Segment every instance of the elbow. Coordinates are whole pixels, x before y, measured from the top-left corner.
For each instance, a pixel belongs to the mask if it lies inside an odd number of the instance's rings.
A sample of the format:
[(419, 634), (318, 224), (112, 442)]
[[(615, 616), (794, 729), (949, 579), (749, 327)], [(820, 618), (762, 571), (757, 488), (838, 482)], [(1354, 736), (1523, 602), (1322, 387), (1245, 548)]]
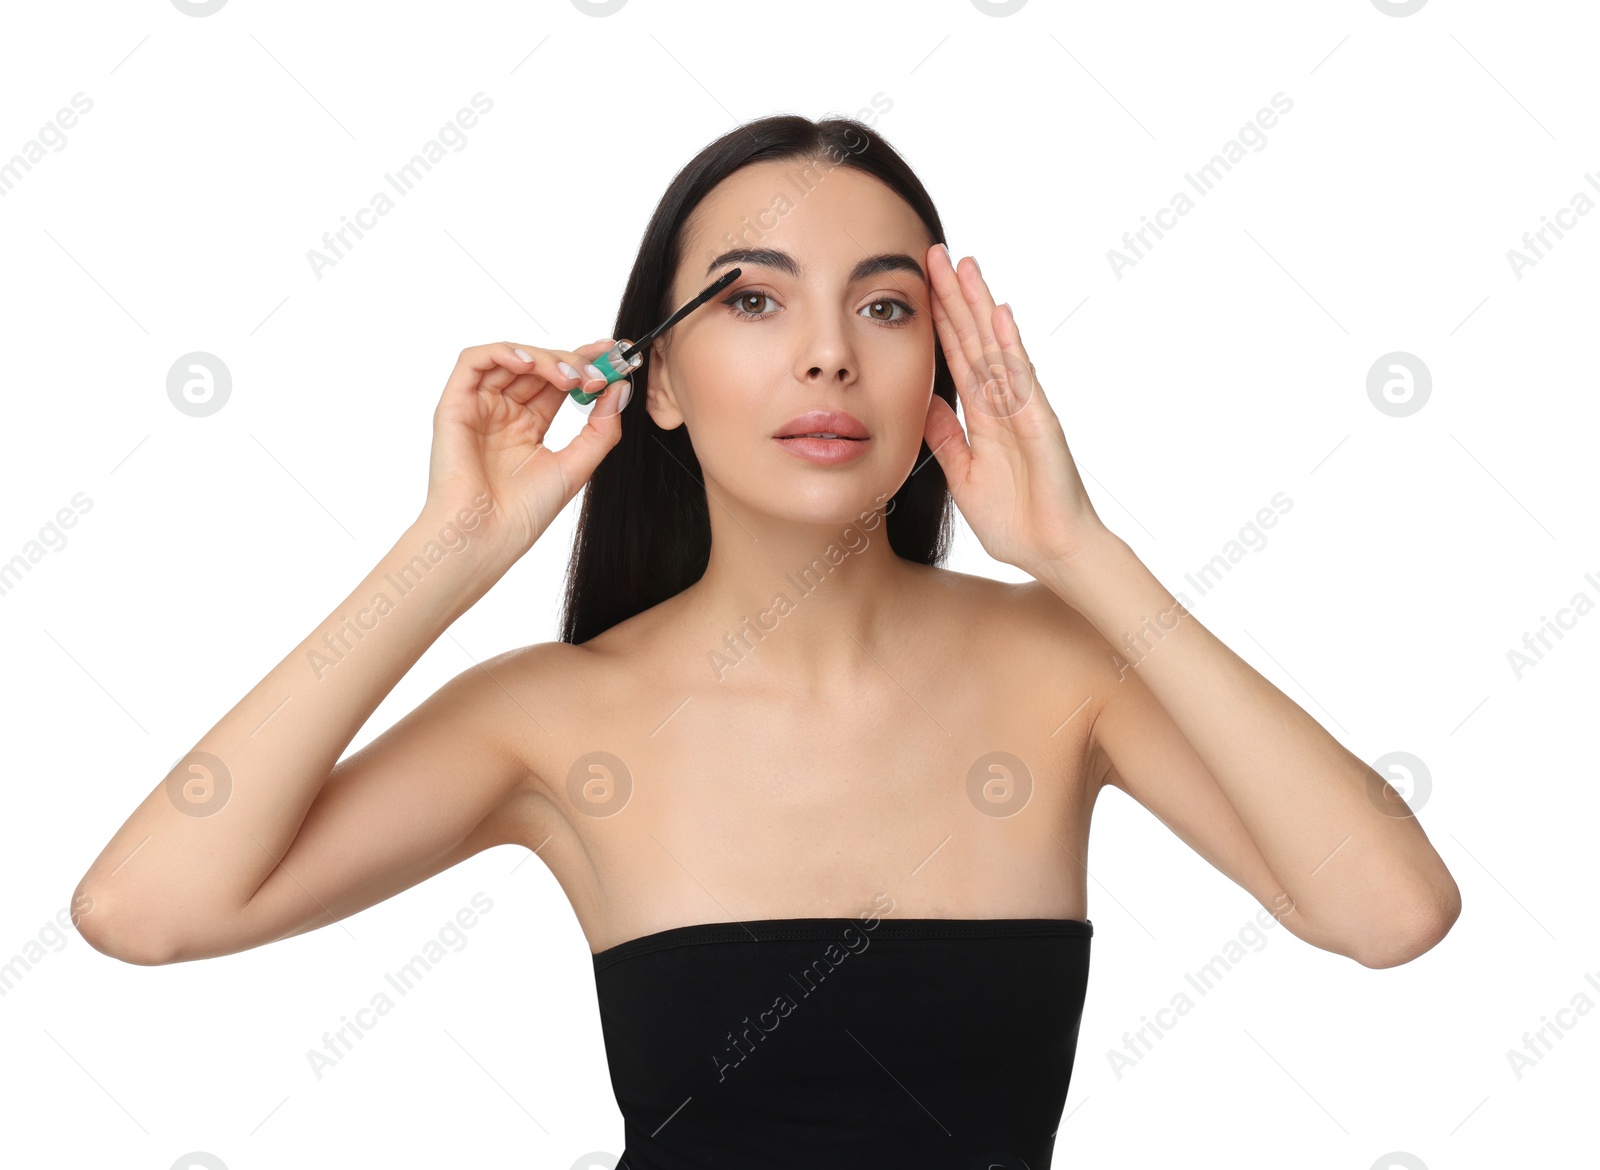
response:
[(1421, 956), (1442, 941), (1460, 916), (1462, 905), (1460, 892), (1455, 882), (1446, 875), (1446, 886), (1412, 902), (1412, 910), (1400, 926), (1367, 941), (1353, 956), (1361, 965), (1373, 969), (1383, 969), (1403, 965)]
[(132, 965), (147, 966), (165, 965), (177, 961), (176, 951), (148, 931), (139, 929), (124, 915), (113, 915), (109, 902), (85, 892), (81, 886), (74, 892), (72, 904), (72, 921), (86, 943), (100, 953)]

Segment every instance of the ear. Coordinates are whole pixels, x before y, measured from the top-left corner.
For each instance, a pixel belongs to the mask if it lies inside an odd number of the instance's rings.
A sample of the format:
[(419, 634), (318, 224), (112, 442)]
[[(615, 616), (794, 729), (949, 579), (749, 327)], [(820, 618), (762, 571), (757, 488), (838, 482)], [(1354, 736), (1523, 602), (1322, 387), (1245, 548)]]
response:
[(684, 425), (686, 420), (678, 406), (667, 366), (665, 347), (660, 338), (652, 343), (651, 358), (647, 383), (645, 390), (645, 405), (652, 418), (660, 429), (669, 431)]

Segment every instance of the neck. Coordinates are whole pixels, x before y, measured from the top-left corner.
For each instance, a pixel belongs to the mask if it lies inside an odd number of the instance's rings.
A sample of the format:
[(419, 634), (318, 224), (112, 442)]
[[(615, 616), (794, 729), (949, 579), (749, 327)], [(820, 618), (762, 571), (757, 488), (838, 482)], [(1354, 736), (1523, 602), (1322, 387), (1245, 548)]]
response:
[(679, 596), (696, 634), (692, 643), (703, 652), (716, 679), (774, 686), (804, 694), (823, 695), (852, 690), (857, 679), (880, 679), (911, 614), (912, 596), (909, 588), (927, 568), (898, 557), (889, 545), (883, 505), (865, 506), (835, 524), (800, 524), (774, 517), (730, 512), (713, 502), (711, 513), (712, 542), (707, 571)]

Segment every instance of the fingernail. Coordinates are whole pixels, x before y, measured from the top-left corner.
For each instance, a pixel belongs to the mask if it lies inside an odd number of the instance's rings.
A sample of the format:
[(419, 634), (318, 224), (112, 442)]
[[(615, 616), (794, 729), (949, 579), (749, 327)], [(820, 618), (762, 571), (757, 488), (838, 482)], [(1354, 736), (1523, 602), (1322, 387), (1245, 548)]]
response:
[(936, 245), (943, 254), (946, 261), (951, 263), (953, 268), (953, 262), (951, 261), (950, 254), (947, 247), (943, 242), (940, 242)]
[(631, 380), (621, 380), (621, 386), (617, 410), (619, 414), (627, 405), (631, 397)]
[(592, 364), (586, 364), (584, 368), (584, 372), (590, 380), (604, 380), (605, 376), (597, 367)]
[(527, 361), (531, 361), (533, 360), (531, 356), (520, 348), (514, 348), (513, 351), (521, 360)]
[(567, 378), (574, 379), (581, 379), (578, 371), (573, 367), (564, 361), (558, 361), (558, 368)]
[(970, 258), (972, 258), (976, 270), (981, 277), (981, 266), (977, 260), (975, 256)]

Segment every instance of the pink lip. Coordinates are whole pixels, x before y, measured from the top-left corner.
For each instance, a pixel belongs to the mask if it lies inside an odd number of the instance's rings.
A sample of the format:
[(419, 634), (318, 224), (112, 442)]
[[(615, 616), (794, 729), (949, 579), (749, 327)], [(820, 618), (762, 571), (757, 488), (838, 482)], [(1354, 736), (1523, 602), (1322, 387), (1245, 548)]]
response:
[(796, 417), (783, 424), (773, 437), (784, 438), (799, 434), (818, 433), (829, 433), (855, 439), (867, 439), (869, 435), (863, 424), (849, 412), (829, 410), (813, 410)]
[(775, 437), (775, 441), (795, 455), (811, 463), (829, 465), (846, 463), (864, 455), (871, 439), (853, 439), (783, 438)]

